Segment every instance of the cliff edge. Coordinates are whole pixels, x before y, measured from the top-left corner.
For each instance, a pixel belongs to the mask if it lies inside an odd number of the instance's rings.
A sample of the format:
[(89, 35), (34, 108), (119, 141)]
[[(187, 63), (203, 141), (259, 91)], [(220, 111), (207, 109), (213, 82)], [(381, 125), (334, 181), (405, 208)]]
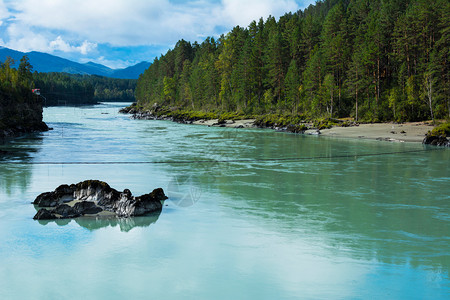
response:
[(24, 90), (22, 89), (20, 93), (16, 91), (9, 91), (0, 89), (0, 138), (12, 137), (21, 135), (27, 133), (39, 131), (44, 131), (48, 130), (47, 125), (42, 121), (43, 117), (43, 107), (41, 98), (30, 91)]

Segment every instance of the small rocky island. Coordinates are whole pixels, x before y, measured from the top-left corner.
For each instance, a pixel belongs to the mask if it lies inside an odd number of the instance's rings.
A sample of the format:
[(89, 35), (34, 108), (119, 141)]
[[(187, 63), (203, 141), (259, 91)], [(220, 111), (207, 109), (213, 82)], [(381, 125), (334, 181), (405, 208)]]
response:
[(38, 195), (33, 204), (40, 208), (33, 219), (40, 220), (62, 219), (75, 218), (82, 216), (127, 217), (145, 215), (154, 212), (159, 212), (162, 208), (162, 201), (167, 199), (162, 188), (154, 189), (151, 193), (140, 196), (134, 197), (129, 189), (125, 189), (122, 193), (110, 187), (107, 183), (97, 180), (87, 180), (76, 184), (66, 185), (61, 185), (51, 192), (46, 192)]

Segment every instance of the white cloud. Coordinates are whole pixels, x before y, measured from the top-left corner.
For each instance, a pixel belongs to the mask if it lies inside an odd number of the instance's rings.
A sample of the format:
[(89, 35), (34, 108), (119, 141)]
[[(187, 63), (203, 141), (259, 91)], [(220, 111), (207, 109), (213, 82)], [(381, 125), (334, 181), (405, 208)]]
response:
[(59, 50), (64, 52), (68, 52), (71, 51), (71, 46), (62, 39), (59, 35), (56, 39), (56, 40), (50, 42), (50, 48), (54, 50)]
[(45, 30), (65, 32), (72, 34), (82, 40), (94, 41), (98, 43), (109, 43), (113, 45), (137, 45), (174, 43), (181, 38), (191, 40), (196, 38), (199, 33), (210, 35), (219, 34), (223, 32), (214, 32), (216, 27), (231, 27), (235, 25), (246, 26), (253, 20), (272, 15), (278, 16), (286, 12), (298, 10), (299, 6), (294, 0), (250, 0), (246, 1), (234, 0), (224, 0), (220, 2), (214, 2), (203, 0), (190, 1), (174, 4), (167, 0), (151, 0), (147, 1), (137, 0), (94, 0), (88, 1), (82, 0), (60, 1), (50, 0), (25, 0), (17, 2), (9, 2), (11, 8), (18, 12), (15, 16), (16, 21), (33, 28), (41, 28)]
[(280, 16), (287, 12), (293, 11), (297, 11), (299, 8), (298, 4), (292, 0), (280, 0), (276, 1), (268, 0), (248, 0), (244, 1), (236, 0), (224, 0), (221, 9), (223, 11), (222, 18), (231, 20), (231, 24), (237, 24), (246, 27), (254, 20), (259, 20), (262, 16), (265, 20), (269, 15), (276, 16)]
[(38, 51), (52, 53), (56, 51), (69, 53), (70, 52), (74, 52), (86, 55), (97, 48), (97, 44), (89, 42), (86, 40), (78, 45), (74, 45), (67, 42), (60, 36), (58, 36), (52, 40), (48, 39), (50, 35), (46, 31), (38, 32), (33, 31), (30, 27), (20, 23), (15, 23), (8, 26), (7, 31), (9, 40), (6, 42), (2, 39), (0, 39), (0, 45), (17, 50), (25, 52), (32, 51)]
[[(158, 46), (166, 49), (172, 46), (180, 39), (191, 41), (201, 41), (207, 36), (217, 36), (228, 31), (234, 26), (239, 25), (245, 27), (249, 25), (251, 21), (266, 18), (270, 15), (278, 17), (287, 12), (299, 10), (301, 0), (193, 0), (172, 2), (167, 0), (22, 0), (0, 0), (0, 45), (22, 51), (36, 51), (78, 54), (82, 58), (105, 55), (110, 64), (120, 64), (120, 57), (112, 57), (113, 54), (99, 53), (98, 45), (111, 47)], [(128, 59), (121, 58), (124, 64)], [(315, 0), (308, 0), (308, 4)]]
[(89, 1), (81, 0), (64, 1), (46, 0), (25, 0), (12, 4), (17, 13), (16, 20), (31, 27), (31, 26), (45, 29), (71, 33), (79, 38), (102, 43), (110, 43), (116, 45), (133, 45), (149, 43), (143, 41), (143, 39), (155, 37), (158, 41), (162, 40), (165, 29), (163, 26), (164, 20), (171, 8), (171, 4), (166, 0), (151, 1), (131, 0), (122, 1), (94, 0)]
[(47, 38), (43, 34), (34, 32), (28, 27), (22, 24), (18, 23), (12, 23), (7, 29), (8, 38), (3, 38), (4, 42), (3, 46), (17, 50), (22, 51), (29, 51), (33, 50), (38, 51), (47, 51), (49, 50)]
[(107, 66), (113, 69), (122, 69), (134, 64), (138, 63), (135, 61), (131, 61), (120, 59), (113, 59), (115, 60), (108, 59), (103, 56), (99, 56), (101, 57), (92, 58), (94, 57), (80, 59), (80, 63), (84, 63), (93, 62)]
[(76, 49), (80, 51), (81, 54), (85, 55), (94, 50), (97, 48), (97, 44), (96, 43), (92, 43), (85, 40), (79, 47), (76, 47)]
[(9, 18), (11, 14), (9, 12), (6, 5), (5, 4), (3, 0), (0, 0), (0, 26), (2, 22), (3, 24), (3, 20)]
[(65, 41), (63, 40), (61, 36), (58, 36), (57, 38), (49, 43), (49, 46), (52, 51), (73, 52), (78, 52), (83, 55), (85, 55), (94, 50), (98, 47), (96, 43), (91, 43), (85, 40), (80, 46), (75, 46), (71, 45)]

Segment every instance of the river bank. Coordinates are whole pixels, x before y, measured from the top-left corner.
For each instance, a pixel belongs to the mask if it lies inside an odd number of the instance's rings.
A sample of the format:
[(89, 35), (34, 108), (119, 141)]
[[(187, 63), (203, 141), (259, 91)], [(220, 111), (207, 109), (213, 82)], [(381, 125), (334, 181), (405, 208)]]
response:
[(11, 138), (34, 132), (40, 132), (49, 130), (48, 126), (42, 121), (43, 117), (43, 110), (42, 103), (38, 100), (31, 98), (25, 98), (27, 101), (20, 101), (10, 96), (6, 96), (0, 99), (0, 140)]
[[(408, 122), (400, 124), (394, 123), (385, 123), (363, 124), (359, 124), (352, 126), (343, 127), (337, 126), (327, 129), (323, 129), (319, 130), (313, 127), (312, 123), (308, 124), (310, 129), (305, 130), (303, 133), (313, 135), (319, 134), (325, 136), (340, 138), (345, 138), (364, 139), (397, 142), (422, 142), (428, 132), (435, 127), (428, 122)], [(258, 127), (255, 123), (256, 119), (248, 119), (232, 121), (233, 120), (227, 120), (220, 125), (217, 118), (212, 120), (198, 120), (191, 123), (197, 125), (217, 126), (233, 128), (247, 128)], [(284, 131), (287, 128), (278, 128), (278, 130)]]
[(427, 133), (435, 127), (428, 122), (408, 122), (406, 123), (386, 123), (364, 124), (359, 124), (358, 126), (346, 127), (333, 127), (329, 129), (321, 130), (321, 135), (339, 138), (351, 138), (366, 139), (396, 142), (413, 142), (422, 143)]
[(318, 135), (339, 138), (363, 139), (396, 142), (403, 142), (422, 143), (427, 134), (435, 127), (431, 121), (414, 122), (396, 123), (392, 122), (386, 123), (373, 123), (365, 124), (347, 120), (327, 119), (320, 122), (295, 121), (284, 116), (264, 116), (252, 118), (234, 118), (231, 116), (228, 120), (226, 115), (218, 118), (208, 113), (197, 114), (184, 112), (174, 114), (163, 112), (157, 108), (150, 110), (142, 110), (134, 106), (130, 106), (121, 110), (121, 112), (131, 114), (133, 119), (149, 119), (168, 120), (176, 122), (197, 125), (217, 127), (240, 128), (268, 128), (281, 131), (313, 135)]

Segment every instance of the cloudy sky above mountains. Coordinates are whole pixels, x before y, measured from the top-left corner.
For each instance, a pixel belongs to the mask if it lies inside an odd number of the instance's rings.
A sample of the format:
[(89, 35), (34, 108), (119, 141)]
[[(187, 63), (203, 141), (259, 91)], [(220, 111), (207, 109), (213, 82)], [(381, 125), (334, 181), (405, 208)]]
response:
[(247, 27), (252, 20), (258, 20), (261, 16), (265, 19), (270, 15), (278, 17), (287, 12), (294, 12), (316, 2), (311, 0), (191, 0), (187, 1), (173, 0), (62, 0), (0, 0), (0, 46), (25, 52), (32, 51), (41, 51), (80, 62), (93, 61), (114, 68), (120, 68), (135, 64), (143, 60), (150, 61), (174, 46), (177, 41), (182, 38), (189, 41), (203, 41), (206, 36), (217, 36), (230, 30), (237, 25)]

